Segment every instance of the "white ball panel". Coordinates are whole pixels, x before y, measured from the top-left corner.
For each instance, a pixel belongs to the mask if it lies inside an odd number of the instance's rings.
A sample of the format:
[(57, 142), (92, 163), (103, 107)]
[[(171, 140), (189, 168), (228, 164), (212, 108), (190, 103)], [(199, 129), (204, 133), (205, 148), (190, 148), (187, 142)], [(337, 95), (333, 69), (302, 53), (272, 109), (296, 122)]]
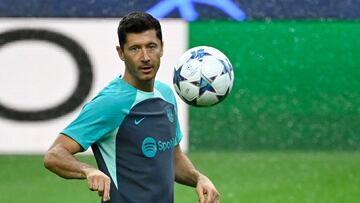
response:
[(222, 72), (223, 68), (223, 65), (217, 58), (209, 56), (205, 56), (202, 62), (202, 64), (201, 71), (204, 76), (208, 78), (210, 78), (218, 75)]
[(234, 77), (234, 71), (231, 71), (230, 76), (231, 74), (231, 81), (229, 89), (229, 94), (232, 89), (234, 83), (234, 79), (235, 75)]
[(199, 87), (196, 86), (186, 81), (182, 81), (184, 82), (180, 82), (180, 88), (181, 92), (180, 95), (186, 99), (186, 100), (191, 101), (198, 97), (199, 95)]
[(200, 79), (200, 72), (201, 64), (196, 60), (191, 60), (190, 63), (184, 64), (181, 70), (180, 74), (189, 81), (192, 82), (192, 81), (196, 81)]
[(224, 74), (219, 76), (218, 76), (212, 84), (212, 85), (216, 91), (217, 94), (220, 95), (225, 95), (228, 89), (229, 89), (230, 83), (231, 83), (229, 74)]
[(209, 92), (205, 92), (204, 94), (200, 96), (197, 100), (197, 104), (201, 106), (209, 106), (215, 104), (219, 101), (218, 98), (215, 93)]

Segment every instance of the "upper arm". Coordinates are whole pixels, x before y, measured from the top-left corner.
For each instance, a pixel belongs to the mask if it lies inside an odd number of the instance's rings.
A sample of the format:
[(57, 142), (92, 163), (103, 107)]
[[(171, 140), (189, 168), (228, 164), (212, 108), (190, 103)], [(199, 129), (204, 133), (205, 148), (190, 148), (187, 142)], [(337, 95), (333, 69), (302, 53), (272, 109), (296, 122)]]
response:
[(175, 156), (176, 158), (182, 155), (182, 151), (180, 145), (181, 144), (179, 144), (175, 146)]
[(124, 109), (128, 109), (126, 105), (131, 105), (122, 100), (123, 97), (103, 96), (98, 96), (93, 100), (89, 103), (84, 106), (77, 118), (70, 123), (66, 128), (61, 131), (61, 134), (66, 135), (70, 138), (77, 142), (84, 150), (87, 150), (91, 145), (95, 143), (100, 139), (108, 135), (119, 126), (126, 115)]
[(180, 164), (180, 166), (184, 164), (184, 162), (189, 161), (187, 157), (183, 152), (180, 146), (180, 144), (176, 145), (174, 149), (175, 153), (175, 163), (177, 168)]
[(59, 134), (59, 135), (56, 139), (53, 144), (50, 148), (49, 151), (54, 150), (57, 148), (61, 148), (67, 151), (72, 154), (74, 154), (83, 151), (83, 148), (74, 140), (68, 136), (64, 134)]
[(74, 154), (78, 152), (83, 151), (81, 146), (75, 141), (71, 138), (61, 133), (56, 139), (53, 144), (47, 152), (44, 157), (44, 165), (47, 169), (64, 178), (74, 178), (81, 179), (86, 178), (83, 169), (86, 165), (75, 158)]

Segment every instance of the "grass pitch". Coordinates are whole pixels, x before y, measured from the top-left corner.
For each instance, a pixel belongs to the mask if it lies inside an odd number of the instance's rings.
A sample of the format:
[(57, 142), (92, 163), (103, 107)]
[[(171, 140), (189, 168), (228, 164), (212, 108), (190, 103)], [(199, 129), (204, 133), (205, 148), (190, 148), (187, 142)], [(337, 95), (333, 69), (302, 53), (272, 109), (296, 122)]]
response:
[[(235, 203), (239, 202), (254, 203), (349, 203), (360, 202), (360, 152), (293, 152), (286, 151), (282, 152), (193, 152), (188, 155), (197, 167), (211, 178), (218, 188), (221, 194), (221, 203)], [(19, 203), (35, 203), (50, 202), (54, 203), (73, 202), (79, 202), (96, 203), (100, 202), (97, 193), (89, 191), (85, 181), (79, 180), (65, 180), (56, 176), (43, 168), (41, 155), (0, 155), (0, 202)], [(176, 184), (175, 197), (175, 203), (188, 203), (197, 202), (195, 189)], [(78, 156), (81, 160), (90, 163), (94, 163), (94, 159), (89, 156)]]

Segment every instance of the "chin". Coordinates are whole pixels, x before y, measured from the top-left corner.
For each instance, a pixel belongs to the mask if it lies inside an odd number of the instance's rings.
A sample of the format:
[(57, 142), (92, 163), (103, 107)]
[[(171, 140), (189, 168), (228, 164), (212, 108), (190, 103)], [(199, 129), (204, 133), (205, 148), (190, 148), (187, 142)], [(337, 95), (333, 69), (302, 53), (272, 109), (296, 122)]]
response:
[(149, 76), (145, 76), (140, 79), (143, 81), (151, 81), (155, 79), (155, 76), (153, 75)]

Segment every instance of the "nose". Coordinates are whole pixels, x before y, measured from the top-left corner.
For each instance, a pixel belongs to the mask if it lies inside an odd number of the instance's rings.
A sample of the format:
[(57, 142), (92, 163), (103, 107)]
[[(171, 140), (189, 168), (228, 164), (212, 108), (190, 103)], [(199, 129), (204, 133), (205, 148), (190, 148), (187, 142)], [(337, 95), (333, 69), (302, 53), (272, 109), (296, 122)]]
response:
[(150, 60), (150, 58), (148, 52), (146, 48), (144, 48), (142, 49), (142, 53), (141, 60), (144, 62), (149, 62)]

